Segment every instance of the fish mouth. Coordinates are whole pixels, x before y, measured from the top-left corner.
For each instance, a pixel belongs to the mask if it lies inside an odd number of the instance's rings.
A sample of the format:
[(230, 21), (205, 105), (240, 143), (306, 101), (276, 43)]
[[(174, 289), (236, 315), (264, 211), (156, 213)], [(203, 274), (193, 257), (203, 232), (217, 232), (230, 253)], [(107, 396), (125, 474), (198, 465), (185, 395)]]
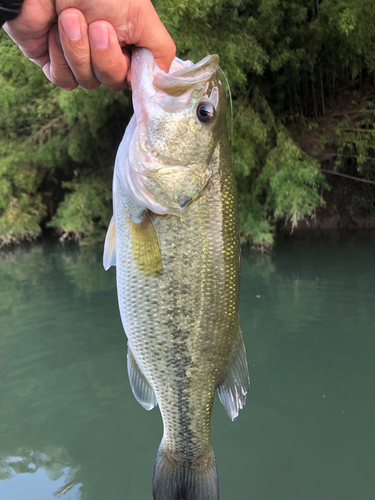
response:
[(209, 80), (217, 71), (220, 59), (218, 55), (214, 54), (215, 55), (208, 55), (199, 62), (194, 64), (189, 61), (190, 64), (186, 67), (186, 63), (177, 58), (173, 61), (171, 69), (173, 70), (179, 66), (183, 66), (182, 69), (168, 73), (162, 72), (157, 73), (153, 80), (153, 86), (158, 89), (172, 96), (179, 96), (187, 92), (193, 88)]
[(191, 61), (184, 61), (176, 57), (171, 64), (170, 72), (166, 73), (158, 67), (151, 52), (147, 49), (143, 48), (135, 48), (132, 52), (132, 65), (127, 77), (129, 86), (139, 93), (153, 95), (155, 91), (160, 90), (171, 96), (178, 97), (196, 87), (209, 81), (217, 71), (220, 59), (218, 55), (209, 55), (205, 57), (199, 62), (195, 64)]

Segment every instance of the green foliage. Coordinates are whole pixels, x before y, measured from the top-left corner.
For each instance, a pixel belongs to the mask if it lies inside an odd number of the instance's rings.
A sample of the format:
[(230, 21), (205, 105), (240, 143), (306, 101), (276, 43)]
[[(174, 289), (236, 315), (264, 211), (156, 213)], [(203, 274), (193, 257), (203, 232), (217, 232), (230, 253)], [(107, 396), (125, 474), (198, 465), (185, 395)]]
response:
[[(62, 239), (71, 236), (78, 240), (82, 238), (85, 243), (88, 244), (103, 240), (105, 236), (105, 231), (109, 223), (112, 213), (110, 202), (112, 195), (110, 188), (109, 188), (111, 180), (109, 176), (102, 173), (90, 173), (82, 172), (71, 181), (63, 183), (63, 187), (69, 191), (64, 200), (59, 206), (57, 214), (49, 225), (58, 228), (63, 232)], [(108, 173), (112, 172), (108, 168)]]
[(257, 94), (250, 106), (240, 107), (236, 120), (236, 127), (242, 132), (235, 137), (235, 171), (239, 188), (239, 208), (243, 239), (251, 239), (255, 245), (263, 247), (272, 245), (276, 219), (280, 218), (291, 221), (294, 228), (304, 216), (312, 216), (317, 206), (323, 203), (320, 192), (323, 187), (328, 188), (320, 171), (318, 163), (304, 154), (291, 138), (284, 126), (277, 122), (266, 101)]
[(276, 146), (269, 154), (259, 180), (264, 191), (265, 187), (267, 191), (266, 205), (273, 211), (275, 217), (279, 217), (290, 219), (295, 227), (299, 220), (305, 215), (311, 216), (315, 208), (324, 202), (318, 192), (319, 187), (325, 186), (323, 175), (320, 173), (317, 163), (308, 157), (304, 156), (301, 151), (284, 130), (278, 133)]
[(42, 203), (40, 194), (30, 195), (24, 193), (18, 198), (12, 198), (5, 212), (0, 219), (0, 233), (1, 237), (0, 242), (2, 244), (17, 242), (21, 239), (32, 239), (36, 237), (40, 234), (40, 230), (39, 221), (46, 211), (45, 207)]
[(358, 208), (362, 210), (367, 214), (370, 216), (375, 216), (375, 197), (368, 198), (362, 197), (356, 197), (355, 202)]
[[(35, 238), (41, 233), (41, 226), (53, 217), (51, 224), (65, 236), (69, 235), (89, 243), (103, 237), (104, 225), (108, 222), (111, 203), (111, 171), (117, 147), (130, 113), (130, 99), (128, 95), (114, 93), (103, 87), (89, 92), (81, 88), (69, 93), (49, 83), (40, 68), (26, 59), (4, 33), (0, 31), (0, 244)], [(56, 203), (47, 204), (46, 200), (55, 197), (61, 202), (56, 211)], [(62, 189), (66, 198), (62, 201)]]
[[(288, 133), (291, 125), (299, 120), (317, 121), (326, 111), (328, 100), (344, 90), (359, 88), (365, 79), (372, 89), (375, 63), (375, 12), (373, 0), (241, 0), (155, 0), (155, 8), (176, 42), (179, 57), (197, 61), (209, 53), (218, 53), (232, 88), (234, 111), (234, 161), (239, 190), (239, 204), (242, 238), (261, 246), (270, 246), (278, 219), (287, 219), (295, 226), (301, 218), (312, 215), (322, 201), (321, 192), (326, 186), (317, 164), (302, 152)], [(78, 89), (69, 93), (50, 84), (40, 69), (25, 58), (4, 33), (0, 33), (0, 243), (36, 237), (48, 223), (64, 235), (91, 242), (102, 238), (111, 213), (110, 193), (111, 175), (116, 150), (131, 114), (130, 93), (114, 93), (105, 88), (89, 91)], [(363, 176), (372, 172), (374, 113), (364, 113), (354, 124), (338, 126), (340, 158), (350, 157)], [(369, 129), (363, 133), (346, 128)]]
[(354, 158), (356, 162), (357, 172), (360, 177), (370, 178), (375, 177), (375, 104), (374, 99), (369, 99), (363, 108), (357, 112), (348, 120), (347, 118), (339, 122), (335, 130), (338, 140), (338, 150), (339, 154), (336, 163), (340, 169), (345, 167), (345, 161), (349, 158)]

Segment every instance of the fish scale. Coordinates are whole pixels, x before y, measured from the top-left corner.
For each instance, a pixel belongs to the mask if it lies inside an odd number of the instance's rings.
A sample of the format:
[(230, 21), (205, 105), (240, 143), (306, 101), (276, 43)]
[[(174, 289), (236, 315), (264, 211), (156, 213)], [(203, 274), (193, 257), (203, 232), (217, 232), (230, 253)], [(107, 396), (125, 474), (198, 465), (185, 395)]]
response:
[[(197, 436), (195, 445), (198, 455), (202, 442), (208, 442), (212, 401), (220, 370), (217, 364), (206, 363), (206, 355), (217, 358), (216, 353), (212, 352), (212, 343), (217, 342), (223, 334), (227, 335), (227, 323), (217, 318), (217, 304), (223, 305), (225, 277), (222, 244), (221, 223), (216, 223), (212, 215), (220, 212), (221, 200), (213, 197), (212, 188), (181, 218), (167, 216), (156, 225), (161, 251), (163, 273), (158, 279), (140, 276), (135, 263), (131, 258), (129, 226), (130, 214), (124, 209), (118, 217), (115, 213), (117, 237), (122, 242), (119, 257), (125, 264), (117, 268), (119, 304), (129, 341), (144, 373), (154, 389), (163, 418), (165, 429), (164, 441), (171, 450), (185, 449), (187, 443), (179, 436), (192, 433), (192, 426), (185, 423), (191, 420), (189, 408), (195, 406), (195, 420), (194, 431)], [(187, 386), (190, 378), (186, 374), (187, 367), (196, 381), (203, 381), (207, 389), (203, 398), (199, 392), (190, 393)], [(164, 390), (173, 384), (177, 386), (178, 392), (172, 391), (170, 399)], [(224, 348), (224, 353), (220, 355), (226, 363), (231, 352)], [(234, 324), (232, 336), (237, 333), (238, 325)], [(160, 375), (160, 367), (164, 367), (164, 376)], [(215, 272), (211, 269), (216, 260)], [(180, 423), (180, 428), (176, 424), (176, 418)], [(232, 273), (238, 274), (233, 266)], [(192, 365), (194, 357), (198, 359)], [(202, 330), (206, 338), (202, 338)], [(197, 429), (203, 424), (202, 430)], [(170, 245), (172, 239), (175, 245)]]
[[(183, 110), (183, 118), (163, 115), (157, 107), (157, 125), (150, 126), (151, 136), (147, 135), (147, 120), (140, 134), (141, 146), (150, 148), (126, 164), (128, 151), (136, 151), (137, 125), (134, 120), (125, 137), (116, 161), (113, 193), (114, 197), (114, 229), (110, 228), (116, 244), (110, 245), (107, 235), (106, 245), (115, 255), (119, 307), (129, 346), (129, 376), (136, 399), (148, 410), (158, 403), (163, 420), (164, 432), (155, 466), (153, 491), (155, 500), (217, 500), (218, 492), (216, 467), (210, 435), (213, 400), (216, 388), (230, 418), (236, 418), (245, 401), (249, 386), (246, 356), (238, 316), (240, 266), (239, 257), (240, 249), (235, 185), (225, 124), (225, 95), (217, 75), (217, 56), (207, 56), (214, 59), (194, 72), (193, 92), (195, 100), (200, 98), (196, 82), (200, 71), (206, 71), (202, 77), (207, 78), (207, 65), (211, 64), (210, 84), (201, 87), (204, 93), (212, 85), (211, 95), (221, 100), (215, 129), (201, 129), (198, 144), (212, 149), (208, 156), (203, 150), (192, 158), (207, 158), (207, 164), (191, 164), (192, 176), (178, 168), (151, 165), (150, 174), (136, 174), (144, 166), (138, 158), (144, 157), (151, 162), (161, 140), (163, 121), (176, 119), (175, 126), (182, 126), (179, 142), (180, 157), (187, 157), (192, 134), (197, 133), (196, 119), (188, 118), (193, 111)], [(158, 72), (144, 48), (133, 53), (132, 74), (137, 82), (137, 63), (144, 73), (148, 67)], [(124, 165), (136, 165), (135, 178), (125, 178)], [(141, 88), (148, 90), (150, 103), (155, 91), (146, 81)], [(142, 182), (148, 194), (143, 195), (139, 186), (129, 191), (135, 182)], [(162, 207), (158, 210), (156, 203), (170, 203), (169, 213)], [(114, 258), (106, 249), (104, 261), (114, 263)], [(168, 123), (167, 132), (173, 130), (173, 145), (176, 140), (176, 130)], [(162, 151), (164, 159), (168, 147), (163, 143)], [(155, 197), (154, 211), (148, 205)], [(182, 78), (188, 78), (189, 65)], [(179, 71), (172, 73), (177, 78)], [(159, 78), (158, 85), (164, 85)]]

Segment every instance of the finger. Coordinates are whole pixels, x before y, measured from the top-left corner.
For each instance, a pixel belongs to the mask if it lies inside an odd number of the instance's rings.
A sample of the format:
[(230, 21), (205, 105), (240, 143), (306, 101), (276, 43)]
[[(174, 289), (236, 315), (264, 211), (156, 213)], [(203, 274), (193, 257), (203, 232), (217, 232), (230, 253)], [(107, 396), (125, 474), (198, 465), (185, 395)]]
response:
[[(51, 25), (57, 18), (55, 7), (55, 2), (48, 0), (29, 0), (22, 7), (19, 15), (14, 19), (4, 24), (4, 29), (25, 55), (38, 65), (42, 66), (49, 60), (48, 51), (48, 35)], [(12, 2), (15, 3), (23, 3), (21, 2)]]
[(144, 22), (139, 40), (135, 44), (137, 47), (146, 47), (151, 51), (158, 66), (165, 71), (168, 72), (171, 64), (176, 54), (176, 46), (168, 32), (162, 23), (151, 2), (146, 2), (150, 5), (144, 8), (146, 12), (142, 13)]
[(65, 58), (60, 39), (57, 24), (51, 28), (48, 40), (50, 61), (43, 66), (43, 70), (47, 78), (54, 84), (67, 90), (71, 90), (77, 87), (77, 83), (72, 72), (69, 67)]
[(92, 89), (97, 88), (100, 84), (93, 72), (91, 65), (90, 46), (88, 36), (88, 28), (85, 17), (82, 12), (77, 9), (70, 8), (61, 12), (58, 19), (59, 33), (64, 55), (77, 83), (87, 89)]
[(99, 82), (112, 90), (117, 91), (123, 90), (127, 87), (126, 80), (126, 76), (130, 63), (130, 56), (126, 49), (123, 51), (120, 47), (116, 33), (112, 25), (104, 21), (97, 21), (89, 24), (89, 34), (91, 57), (91, 63), (95, 76)]
[(26, 40), (22, 39), (16, 30), (12, 28), (10, 23), (12, 22), (8, 22), (3, 25), (4, 30), (9, 36), (19, 47), (23, 54), (33, 62), (39, 65), (39, 66), (43, 66), (49, 60), (48, 51), (48, 36), (47, 34), (31, 39)]
[(151, 0), (109, 0), (96, 2), (87, 0), (56, 0), (56, 10), (58, 14), (64, 12), (63, 8), (75, 2), (84, 13), (88, 24), (101, 20), (104, 20), (112, 24), (116, 32), (120, 45), (134, 45), (147, 48), (152, 52), (155, 60), (162, 70), (168, 71), (176, 51), (174, 42), (163, 25), (156, 12)]

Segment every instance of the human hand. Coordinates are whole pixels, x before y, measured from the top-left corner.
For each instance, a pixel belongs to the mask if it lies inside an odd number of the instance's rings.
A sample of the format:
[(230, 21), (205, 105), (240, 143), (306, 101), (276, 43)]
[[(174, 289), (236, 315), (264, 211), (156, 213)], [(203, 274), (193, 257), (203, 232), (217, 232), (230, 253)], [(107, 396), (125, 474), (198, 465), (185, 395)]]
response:
[[(55, 0), (25, 0), (20, 16), (5, 25), (5, 29), (28, 57), (41, 66), (49, 79), (55, 84), (68, 89), (75, 88), (79, 84), (86, 88), (95, 88), (101, 83), (113, 90), (121, 90), (126, 87), (125, 78), (130, 66), (130, 46), (135, 45), (149, 48), (159, 66), (167, 72), (175, 54), (175, 45), (159, 18), (150, 0), (67, 0), (56, 0), (52, 15), (43, 17), (47, 3), (52, 4)], [(32, 29), (39, 18), (39, 31)], [(58, 15), (58, 26), (53, 24), (56, 19)], [(29, 28), (25, 32), (25, 25)]]
[(4, 24), (4, 29), (27, 57), (38, 65), (42, 66), (49, 60), (48, 51), (48, 35), (52, 25), (57, 19), (57, 17), (54, 0), (25, 0), (22, 6), (20, 14), (15, 19)]
[(58, 15), (58, 26), (61, 43), (59, 48), (56, 35), (50, 35), (50, 66), (45, 68), (46, 73), (54, 83), (66, 87), (72, 87), (76, 82), (86, 88), (95, 88), (101, 83), (113, 90), (121, 90), (126, 87), (126, 75), (130, 66), (130, 47), (133, 45), (150, 48), (158, 65), (167, 71), (175, 55), (175, 45), (159, 18), (150, 0), (78, 0), (56, 0), (56, 11)]

